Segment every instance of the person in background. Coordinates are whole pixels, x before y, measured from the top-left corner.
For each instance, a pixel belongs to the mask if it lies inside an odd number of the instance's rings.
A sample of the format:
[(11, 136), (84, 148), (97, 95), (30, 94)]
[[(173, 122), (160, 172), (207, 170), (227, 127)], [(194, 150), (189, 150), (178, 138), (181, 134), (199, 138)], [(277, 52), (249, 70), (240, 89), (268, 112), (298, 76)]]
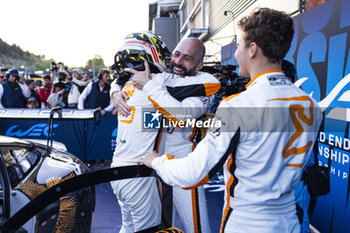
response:
[(171, 154), (160, 156), (151, 151), (137, 161), (153, 168), (166, 183), (183, 187), (195, 187), (205, 184), (215, 173), (220, 167), (224, 167), (225, 193), (225, 205), (223, 211), (222, 223), (220, 232), (271, 233), (291, 232), (300, 233), (300, 225), (296, 214), (295, 197), (294, 192), (300, 180), (304, 166), (310, 155), (312, 147), (316, 139), (318, 130), (322, 121), (322, 112), (317, 102), (289, 81), (281, 69), (281, 61), (288, 51), (290, 47), (294, 32), (294, 23), (292, 18), (285, 13), (267, 8), (259, 8), (238, 22), (239, 30), (235, 57), (240, 67), (239, 72), (241, 76), (253, 78), (246, 86), (246, 90), (238, 94), (230, 96), (222, 100), (216, 112), (215, 119), (221, 122), (220, 126), (215, 126), (211, 128), (207, 135), (187, 157), (173, 160)]
[(53, 91), (50, 95), (47, 100), (48, 106), (48, 108), (52, 108), (57, 106), (61, 106), (61, 105), (63, 101), (63, 93), (65, 88), (65, 84), (62, 82), (56, 82), (53, 87)]
[(68, 95), (67, 100), (68, 108), (71, 108), (76, 109), (78, 106), (79, 99), (80, 95), (83, 91), (86, 86), (88, 85), (89, 81), (82, 81), (83, 76), (83, 72), (79, 69), (74, 69), (72, 72), (72, 81), (71, 79), (70, 83), (66, 83), (67, 86), (70, 86)]
[(86, 82), (90, 80), (90, 77), (88, 73), (86, 72), (84, 72), (83, 75), (82, 81)]
[(19, 83), (20, 76), (17, 70), (13, 69), (7, 75), (7, 81), (6, 81), (0, 85), (0, 108), (24, 108), (26, 103), (26, 97), (27, 99), (30, 95), (29, 89), (25, 83)]
[(287, 60), (283, 59), (281, 63), (281, 67), (283, 72), (292, 84), (293, 83), (297, 80), (297, 74), (296, 69), (293, 63), (292, 63)]
[(27, 100), (26, 108), (32, 109), (35, 108), (39, 108), (40, 105), (39, 104), (37, 98), (36, 98), (32, 96), (33, 97), (29, 97)]
[(110, 89), (110, 73), (107, 69), (103, 69), (99, 71), (98, 80), (92, 83), (89, 83), (80, 96), (78, 104), (78, 109), (95, 109), (101, 106), (101, 115), (104, 116), (108, 112), (112, 112), (114, 108), (114, 104), (111, 100), (109, 93)]
[(38, 105), (39, 106), (41, 106), (41, 101), (40, 96), (37, 90), (36, 89), (35, 81), (30, 79), (29, 79), (25, 81), (30, 92), (30, 95), (28, 99), (29, 102), (29, 98), (33, 97), (34, 98), (35, 98)]
[(0, 83), (1, 85), (4, 81), (5, 83), (5, 76), (4, 75), (0, 73)]
[(53, 85), (51, 80), (51, 76), (49, 75), (45, 75), (43, 78), (43, 82), (41, 87), (40, 87), (38, 91), (40, 96), (41, 104), (41, 109), (45, 109), (48, 108), (47, 100), (50, 95), (51, 94)]

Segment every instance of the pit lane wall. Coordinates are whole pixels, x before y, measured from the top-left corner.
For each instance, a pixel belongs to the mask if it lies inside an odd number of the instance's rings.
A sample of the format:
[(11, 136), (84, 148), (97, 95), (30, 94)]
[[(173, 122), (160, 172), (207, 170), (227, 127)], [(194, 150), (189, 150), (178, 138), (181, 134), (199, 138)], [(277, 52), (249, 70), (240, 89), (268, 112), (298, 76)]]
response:
[(324, 121), (319, 135), (318, 152), (319, 164), (327, 165), (329, 156), (331, 159), (330, 175), (331, 179), (331, 190), (329, 194), (319, 197), (310, 222), (321, 232), (350, 232), (350, 213), (349, 198), (350, 184), (349, 180), (350, 150), (349, 132), (350, 112), (350, 10), (350, 0), (331, 0), (326, 3), (305, 12), (295, 17), (295, 36), (286, 58), (296, 65), (299, 80), (295, 85), (299, 86), (307, 93), (314, 97), (323, 109)]
[[(111, 159), (116, 145), (117, 127), (117, 117), (109, 113), (103, 116), (98, 124), (95, 124), (93, 110), (80, 110), (62, 109), (63, 118), (59, 119), (55, 118), (53, 124), (53, 139), (64, 144), (69, 152), (73, 154), (83, 161), (98, 159)], [(50, 110), (30, 109), (2, 109), (0, 112), (0, 135), (8, 136), (26, 139), (39, 139), (46, 140), (48, 135), (48, 123)]]

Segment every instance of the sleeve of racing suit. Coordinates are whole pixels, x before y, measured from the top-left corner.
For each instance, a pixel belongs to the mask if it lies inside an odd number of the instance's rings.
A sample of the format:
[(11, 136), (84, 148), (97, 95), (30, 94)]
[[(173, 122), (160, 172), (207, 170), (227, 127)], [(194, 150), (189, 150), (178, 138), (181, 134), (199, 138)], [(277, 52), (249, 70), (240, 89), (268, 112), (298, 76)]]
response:
[(243, 122), (234, 109), (227, 104), (224, 100), (220, 105), (217, 111), (217, 114), (214, 119), (214, 122), (221, 121), (220, 126), (212, 127), (207, 135), (197, 146), (194, 151), (184, 158), (178, 159), (172, 159), (172, 155), (166, 154), (153, 160), (152, 163), (152, 167), (163, 180), (168, 184), (174, 186), (187, 187), (184, 189), (188, 189), (203, 185), (221, 168), (228, 159), (232, 159), (232, 154), (234, 154), (238, 143), (242, 135), (241, 131), (240, 122)]
[(208, 104), (208, 97), (204, 96), (188, 97), (181, 101), (179, 101), (170, 95), (169, 92), (155, 81), (151, 79), (143, 88), (143, 90), (146, 94), (151, 102), (163, 115), (167, 119), (175, 122), (180, 120), (183, 121), (189, 119), (195, 119), (199, 117), (204, 114), (207, 108)]

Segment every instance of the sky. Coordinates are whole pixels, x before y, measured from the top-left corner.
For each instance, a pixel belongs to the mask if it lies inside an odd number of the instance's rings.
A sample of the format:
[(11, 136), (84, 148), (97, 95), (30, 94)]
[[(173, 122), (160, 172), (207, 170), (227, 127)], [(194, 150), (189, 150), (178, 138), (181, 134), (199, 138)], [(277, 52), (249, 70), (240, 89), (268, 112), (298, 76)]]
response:
[(91, 59), (96, 55), (100, 55), (104, 59), (105, 65), (109, 66), (113, 64), (114, 55), (119, 47), (123, 38), (129, 33), (139, 31), (148, 31), (149, 3), (155, 2), (155, 0), (61, 0), (57, 1), (47, 0), (0, 0), (0, 13), (1, 17), (0, 26), (0, 38), (11, 45), (16, 44), (21, 47), (24, 51), (28, 51), (37, 55), (45, 55), (46, 60), (52, 58), (57, 62), (63, 62), (69, 67), (85, 66), (86, 62)]

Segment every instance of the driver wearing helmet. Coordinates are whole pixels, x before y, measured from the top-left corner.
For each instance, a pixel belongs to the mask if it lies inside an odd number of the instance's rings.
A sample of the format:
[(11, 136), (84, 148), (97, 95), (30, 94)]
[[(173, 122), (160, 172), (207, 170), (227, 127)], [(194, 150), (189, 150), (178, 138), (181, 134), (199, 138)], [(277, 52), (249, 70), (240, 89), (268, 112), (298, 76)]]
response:
[[(166, 73), (165, 55), (167, 49), (162, 41), (154, 35), (145, 32), (131, 34), (125, 40), (115, 59), (117, 66), (114, 67), (118, 74), (118, 79), (111, 85), (111, 95), (119, 111), (117, 144), (111, 167), (131, 165), (136, 165), (135, 161), (146, 151), (153, 151), (155, 146), (159, 152), (172, 154), (179, 158), (183, 157), (194, 149), (194, 129), (174, 127), (168, 128), (160, 132), (157, 145), (154, 145), (158, 131), (154, 130), (144, 129), (144, 109), (153, 114), (151, 121), (160, 122), (161, 112), (166, 121), (176, 124), (176, 122), (197, 119), (205, 113), (208, 103), (208, 96), (214, 93), (220, 89), (220, 83), (212, 75), (198, 71), (203, 65), (202, 61), (206, 50), (201, 42), (194, 38), (189, 38), (180, 43), (175, 51), (172, 61), (172, 73)], [(161, 223), (161, 207), (155, 177), (148, 177), (129, 180), (111, 182), (114, 191), (122, 208), (123, 218), (123, 226), (120, 232), (131, 232), (151, 229)], [(210, 232), (204, 189), (184, 189), (175, 187), (173, 191), (173, 197), (174, 207), (178, 212), (182, 222), (187, 232)], [(131, 74), (144, 69), (151, 71), (153, 79), (142, 90), (133, 84), (134, 75), (130, 80)], [(185, 55), (188, 62), (184, 64), (177, 59), (184, 59)], [(154, 74), (156, 70), (156, 66), (159, 74)], [(192, 51), (185, 51), (188, 47)]]

